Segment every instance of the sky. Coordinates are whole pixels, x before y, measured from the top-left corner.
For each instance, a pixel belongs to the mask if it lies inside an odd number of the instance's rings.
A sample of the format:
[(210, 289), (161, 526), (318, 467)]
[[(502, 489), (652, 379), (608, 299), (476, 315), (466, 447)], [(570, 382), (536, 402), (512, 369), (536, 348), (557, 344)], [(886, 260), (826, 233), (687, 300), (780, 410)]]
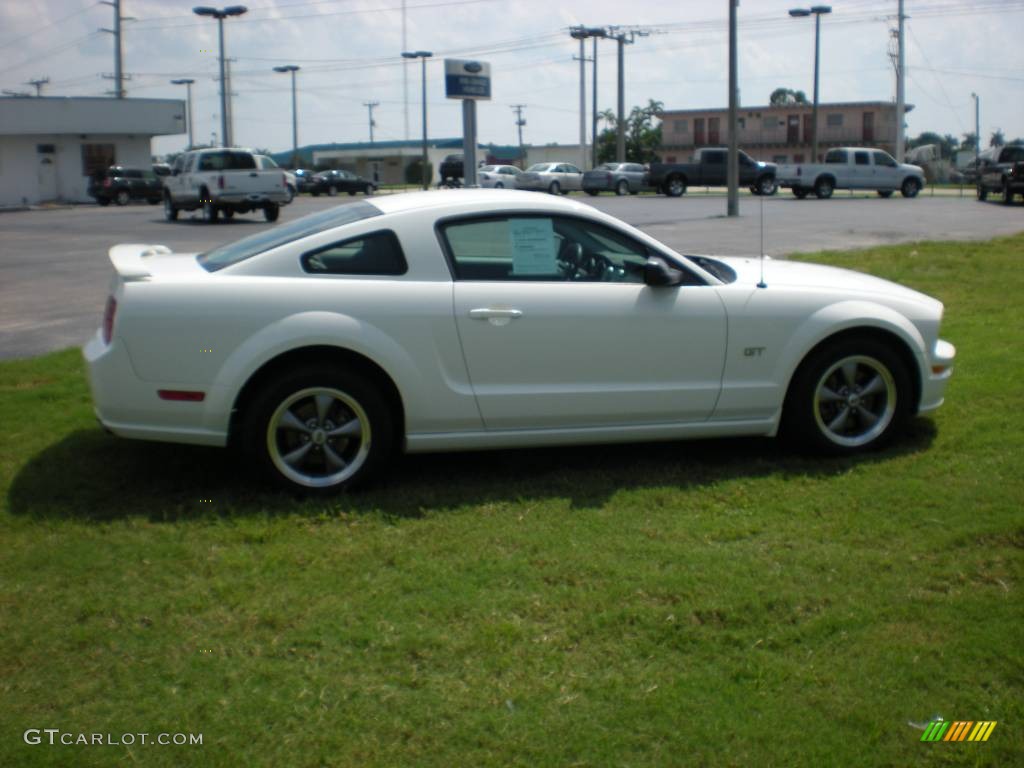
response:
[[(568, 35), (571, 25), (639, 27), (646, 34), (625, 47), (626, 109), (658, 99), (668, 110), (727, 106), (729, 0), (407, 0), (405, 49), (434, 51), (426, 67), (429, 134), (434, 138), (461, 136), (461, 106), (444, 95), (443, 58), (471, 58), (491, 63), (493, 100), (478, 104), (478, 137), (485, 143), (516, 144), (515, 104), (523, 104), (525, 144), (579, 142), (579, 43)], [(231, 58), (235, 144), (281, 151), (292, 147), (290, 77), (273, 71), (276, 65), (298, 64), (299, 145), (369, 140), (367, 102), (375, 101), (376, 141), (421, 137), (420, 63), (403, 61), (402, 0), (250, 0), (246, 15), (225, 20), (226, 54)], [(906, 0), (906, 99), (914, 108), (907, 117), (909, 137), (927, 131), (958, 136), (974, 129), (974, 92), (980, 97), (982, 144), (999, 128), (1009, 140), (1024, 134), (1024, 0)], [(40, 0), (0, 3), (0, 90), (36, 92), (27, 81), (49, 77), (43, 96), (102, 96), (112, 88), (113, 36), (98, 29), (113, 26), (113, 8), (92, 0)], [(195, 142), (208, 142), (219, 128), (217, 23), (192, 14), (193, 3), (170, 0), (123, 0), (124, 42), (128, 97), (185, 98), (185, 88), (169, 84), (171, 78), (193, 77)], [(896, 26), (897, 0), (837, 0), (821, 23), (820, 102), (895, 100), (892, 29)], [(776, 86), (813, 93), (814, 20), (788, 17), (796, 1), (742, 0), (738, 10), (740, 100), (743, 106), (763, 106)], [(598, 108), (603, 111), (616, 105), (616, 45), (606, 40), (598, 48)], [(155, 138), (155, 155), (185, 148), (186, 135)], [(587, 64), (587, 116), (591, 108), (591, 63)], [(408, 114), (403, 74), (407, 74)]]

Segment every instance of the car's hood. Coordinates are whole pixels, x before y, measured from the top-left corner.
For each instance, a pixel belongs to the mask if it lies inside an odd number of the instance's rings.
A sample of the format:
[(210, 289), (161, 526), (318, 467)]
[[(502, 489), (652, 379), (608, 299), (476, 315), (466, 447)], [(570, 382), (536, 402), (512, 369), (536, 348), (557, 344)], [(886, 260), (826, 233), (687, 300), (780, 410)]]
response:
[[(884, 297), (903, 301), (922, 302), (942, 306), (939, 302), (924, 294), (893, 282), (856, 271), (810, 263), (786, 260), (769, 259), (764, 262), (764, 280), (768, 287), (785, 287), (807, 289), (816, 289), (833, 294), (837, 292), (849, 293), (853, 297)], [(737, 274), (737, 285), (755, 285), (760, 282), (762, 269), (759, 258), (725, 258), (713, 257), (732, 268)]]

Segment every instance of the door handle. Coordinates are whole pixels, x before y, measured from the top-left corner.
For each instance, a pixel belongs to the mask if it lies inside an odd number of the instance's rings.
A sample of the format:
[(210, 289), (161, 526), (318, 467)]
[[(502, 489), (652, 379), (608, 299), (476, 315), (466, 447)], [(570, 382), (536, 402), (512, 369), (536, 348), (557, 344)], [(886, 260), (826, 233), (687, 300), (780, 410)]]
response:
[(469, 316), (474, 319), (504, 319), (508, 320), (518, 318), (522, 316), (522, 311), (515, 309), (483, 308), (478, 308), (469, 310)]

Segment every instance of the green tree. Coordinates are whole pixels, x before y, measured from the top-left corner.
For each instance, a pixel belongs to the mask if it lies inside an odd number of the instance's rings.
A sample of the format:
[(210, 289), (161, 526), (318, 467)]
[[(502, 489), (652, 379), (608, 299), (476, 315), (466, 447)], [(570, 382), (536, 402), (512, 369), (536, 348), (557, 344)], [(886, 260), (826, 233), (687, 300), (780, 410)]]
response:
[(974, 150), (978, 145), (978, 138), (976, 133), (969, 132), (963, 134), (963, 139), (960, 145), (960, 149), (965, 150)]
[(783, 87), (778, 87), (770, 94), (769, 105), (805, 104), (809, 103), (805, 93), (799, 90), (795, 90)]
[[(662, 130), (660, 116), (663, 110), (663, 102), (650, 99), (645, 107), (634, 106), (625, 121), (625, 161), (637, 163), (648, 163), (656, 159), (662, 138)], [(608, 126), (602, 130), (598, 137), (598, 162), (612, 162), (616, 161), (617, 143), (617, 117), (610, 108), (601, 113), (600, 120)]]
[(1005, 145), (1005, 135), (1001, 129), (997, 129), (991, 134), (989, 147), (1000, 147)]

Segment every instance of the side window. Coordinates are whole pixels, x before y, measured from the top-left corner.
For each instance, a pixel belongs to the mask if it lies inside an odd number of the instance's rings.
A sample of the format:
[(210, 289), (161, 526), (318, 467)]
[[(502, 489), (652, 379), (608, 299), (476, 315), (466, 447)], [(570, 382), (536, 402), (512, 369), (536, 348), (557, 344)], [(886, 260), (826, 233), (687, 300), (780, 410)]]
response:
[(825, 158), (825, 164), (847, 164), (848, 160), (848, 153), (846, 150), (837, 149), (827, 152)]
[(580, 169), (573, 165), (565, 165), (564, 168), (565, 172), (572, 173), (576, 174), (581, 173)]
[(865, 166), (870, 164), (869, 153), (865, 151), (855, 151), (855, 165), (863, 165)]
[(706, 152), (701, 155), (706, 165), (722, 165), (725, 161), (724, 153), (720, 152)]
[(456, 221), (443, 226), (442, 232), (457, 280), (492, 281), (597, 282), (644, 283), (644, 266), (650, 253), (647, 247), (629, 237), (599, 223), (574, 218), (525, 215)]
[(889, 155), (882, 151), (874, 151), (873, 154), (875, 165), (880, 166), (896, 167), (896, 161)]
[(407, 263), (397, 237), (393, 231), (386, 230), (335, 243), (303, 254), (300, 260), (303, 270), (312, 274), (357, 275), (401, 275), (407, 273)]

